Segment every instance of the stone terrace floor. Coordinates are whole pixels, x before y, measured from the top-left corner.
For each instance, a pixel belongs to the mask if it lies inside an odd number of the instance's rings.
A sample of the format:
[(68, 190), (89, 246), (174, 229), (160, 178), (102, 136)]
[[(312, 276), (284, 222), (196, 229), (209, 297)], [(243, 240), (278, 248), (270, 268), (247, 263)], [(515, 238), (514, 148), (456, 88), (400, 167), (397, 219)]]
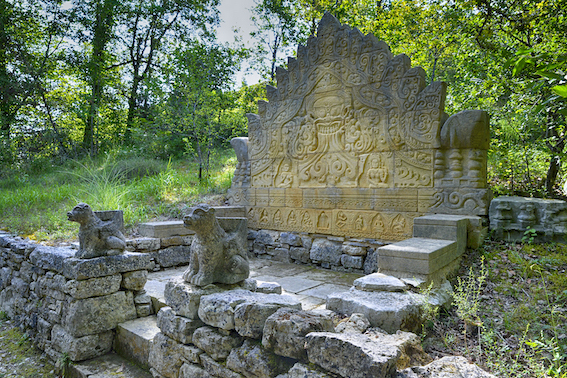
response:
[[(304, 310), (325, 309), (326, 297), (330, 293), (348, 291), (351, 287), (354, 280), (362, 276), (362, 274), (339, 272), (304, 265), (285, 263), (261, 259), (250, 259), (250, 278), (266, 282), (276, 282), (281, 285), (284, 293), (294, 296), (301, 301)], [(150, 296), (162, 303), (156, 307), (164, 306), (164, 291), (166, 283), (172, 278), (179, 276), (186, 270), (187, 266), (183, 266), (172, 269), (149, 273), (145, 289)]]

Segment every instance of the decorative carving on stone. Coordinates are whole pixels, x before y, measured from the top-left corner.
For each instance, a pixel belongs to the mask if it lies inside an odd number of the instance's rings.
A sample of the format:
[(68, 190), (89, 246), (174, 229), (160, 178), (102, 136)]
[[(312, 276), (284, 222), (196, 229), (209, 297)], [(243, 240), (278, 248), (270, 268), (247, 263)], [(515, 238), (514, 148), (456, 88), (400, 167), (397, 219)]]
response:
[[(444, 111), (446, 84), (441, 82), (426, 83), (424, 69), (411, 66), (410, 58), (403, 54), (394, 57), (385, 43), (340, 23), (329, 13), (321, 21), (316, 36), (310, 37), (306, 46), (298, 46), (296, 58), (289, 58), (287, 69), (277, 68), (277, 87), (267, 86), (267, 101), (258, 101), (258, 115), (248, 113), (249, 127), (248, 156), (250, 163), (250, 190), (248, 199), (232, 190), (239, 190), (237, 182), (229, 194), (229, 201), (258, 209), (254, 219), (250, 218), (250, 226), (274, 227), (278, 230), (325, 233), (397, 240), (405, 238), (411, 229), (413, 218), (428, 212), (486, 214), (490, 196), (486, 187), (486, 156), (489, 140), (488, 117), (485, 111), (464, 111), (449, 117)], [(382, 218), (376, 231), (374, 219), (379, 213)], [(351, 212), (365, 211), (353, 217)]]
[(80, 203), (67, 213), (68, 220), (79, 223), (79, 249), (75, 255), (76, 258), (86, 259), (104, 256), (116, 255), (121, 253), (125, 250), (126, 242), (124, 235), (120, 230), (120, 225), (111, 221), (103, 221), (97, 217), (88, 204), (84, 203)]
[(183, 279), (187, 282), (199, 286), (204, 286), (213, 283), (235, 284), (249, 277), (249, 265), (245, 246), (246, 238), (246, 225), (239, 227), (227, 233), (219, 224), (216, 218), (214, 209), (205, 204), (202, 204), (192, 208), (190, 213), (184, 217), (184, 226), (196, 232), (191, 245), (190, 265), (183, 275)]

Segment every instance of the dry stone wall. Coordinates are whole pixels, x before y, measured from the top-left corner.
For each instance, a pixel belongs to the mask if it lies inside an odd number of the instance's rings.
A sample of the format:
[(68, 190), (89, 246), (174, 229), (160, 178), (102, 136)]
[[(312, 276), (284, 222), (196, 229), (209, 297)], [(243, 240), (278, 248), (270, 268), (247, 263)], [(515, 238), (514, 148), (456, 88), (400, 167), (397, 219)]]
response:
[(340, 23), (327, 13), (321, 21), (316, 37), (310, 37), (306, 46), (298, 46), (297, 58), (289, 58), (287, 70), (279, 68), (277, 72), (277, 88), (267, 86), (268, 102), (259, 101), (259, 114), (249, 114), (249, 138), (235, 138), (232, 143), (239, 161), (229, 195), (232, 205), (246, 206), (249, 228), (378, 239), (390, 241), (402, 240), (411, 236), (413, 219), (426, 213), (486, 215), (490, 196), (486, 183), (486, 156), (489, 138), (487, 113), (474, 110), (462, 112), (450, 117), (444, 111), (446, 85), (441, 82), (425, 83), (425, 71), (420, 67), (411, 67), (410, 59), (403, 54), (394, 57), (385, 43)]
[(69, 248), (58, 248), (39, 245), (28, 240), (6, 234), (0, 234), (0, 310), (16, 321), (54, 361), (65, 352), (73, 362), (107, 354), (112, 348), (114, 330), (119, 323), (136, 318), (150, 315), (152, 310), (150, 297), (143, 290), (150, 265), (150, 255), (130, 252), (119, 255), (85, 259), (74, 258), (76, 250)]

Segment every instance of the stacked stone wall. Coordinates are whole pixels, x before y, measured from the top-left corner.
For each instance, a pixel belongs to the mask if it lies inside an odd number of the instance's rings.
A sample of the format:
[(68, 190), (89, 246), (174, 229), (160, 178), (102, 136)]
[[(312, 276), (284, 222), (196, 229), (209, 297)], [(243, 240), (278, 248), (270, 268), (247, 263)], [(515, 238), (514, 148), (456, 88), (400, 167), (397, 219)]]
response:
[(24, 239), (6, 234), (0, 234), (0, 311), (4, 312), (32, 337), (37, 346), (48, 354), (55, 361), (64, 353), (73, 361), (83, 360), (106, 354), (112, 349), (114, 330), (119, 323), (139, 317), (151, 315), (152, 310), (150, 297), (143, 291), (147, 278), (147, 272), (150, 265), (150, 255), (128, 252), (121, 255), (101, 257), (92, 259), (75, 259), (75, 249), (44, 246)]

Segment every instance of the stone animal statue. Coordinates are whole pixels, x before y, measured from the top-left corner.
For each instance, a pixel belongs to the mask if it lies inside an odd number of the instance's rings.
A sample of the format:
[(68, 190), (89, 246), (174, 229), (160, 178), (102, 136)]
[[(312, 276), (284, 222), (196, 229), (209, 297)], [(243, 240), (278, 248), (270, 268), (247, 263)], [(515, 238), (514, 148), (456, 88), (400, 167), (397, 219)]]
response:
[(189, 268), (183, 273), (183, 279), (187, 282), (199, 286), (204, 286), (213, 283), (235, 284), (249, 277), (249, 264), (246, 251), (239, 231), (228, 233), (219, 225), (214, 209), (205, 204), (200, 204), (193, 208), (189, 214), (184, 217), (184, 226), (196, 232), (190, 248), (191, 252)]
[(88, 204), (84, 203), (80, 203), (67, 213), (68, 220), (79, 223), (79, 249), (75, 256), (77, 258), (86, 259), (104, 256), (116, 255), (122, 253), (125, 249), (126, 245), (126, 241), (124, 236), (120, 230), (118, 225), (112, 222), (104, 222), (97, 217)]

